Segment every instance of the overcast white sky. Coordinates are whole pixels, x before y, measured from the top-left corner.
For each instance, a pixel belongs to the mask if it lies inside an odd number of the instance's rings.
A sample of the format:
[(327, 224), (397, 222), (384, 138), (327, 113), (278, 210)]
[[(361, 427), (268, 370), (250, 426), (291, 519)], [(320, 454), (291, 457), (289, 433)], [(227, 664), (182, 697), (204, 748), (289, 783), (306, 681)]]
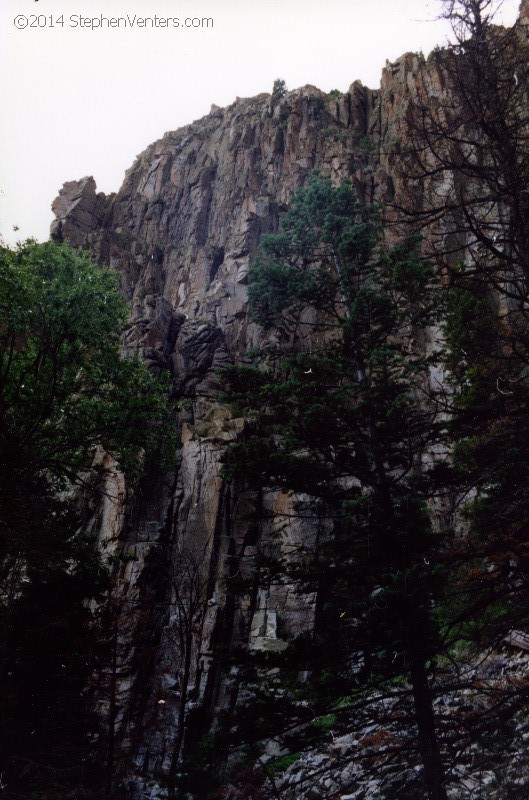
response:
[[(212, 102), (223, 107), (235, 99), (271, 90), (274, 79), (281, 76), (291, 89), (309, 83), (327, 91), (335, 88), (345, 91), (356, 78), (377, 89), (383, 64), (409, 50), (429, 52), (435, 44), (444, 44), (448, 34), (445, 24), (433, 21), (441, 8), (437, 0), (193, 0), (0, 0), (0, 58), (2, 107), (0, 137), (0, 232), (8, 243), (31, 236), (45, 241), (52, 217), (50, 205), (64, 181), (94, 175), (99, 189), (107, 193), (119, 190), (126, 169), (146, 146), (163, 135), (208, 113)], [(213, 18), (213, 28), (149, 28), (129, 27), (134, 16), (169, 18)], [(94, 28), (81, 26), (80, 17), (96, 20), (101, 17), (129, 17), (129, 26)], [(504, 0), (503, 23), (513, 24), (520, 0)]]

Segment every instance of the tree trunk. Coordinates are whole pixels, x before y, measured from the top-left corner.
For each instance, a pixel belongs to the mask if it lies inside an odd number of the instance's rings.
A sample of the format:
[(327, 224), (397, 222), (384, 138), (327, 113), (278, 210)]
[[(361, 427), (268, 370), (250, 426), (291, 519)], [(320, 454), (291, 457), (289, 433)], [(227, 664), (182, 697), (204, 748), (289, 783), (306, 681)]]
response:
[(424, 769), (424, 778), (429, 800), (447, 800), (445, 785), (445, 773), (435, 729), (435, 721), (433, 709), (432, 695), (427, 677), (424, 659), (413, 644), (409, 643), (407, 654), (414, 701), (415, 716), (418, 732), (419, 748)]

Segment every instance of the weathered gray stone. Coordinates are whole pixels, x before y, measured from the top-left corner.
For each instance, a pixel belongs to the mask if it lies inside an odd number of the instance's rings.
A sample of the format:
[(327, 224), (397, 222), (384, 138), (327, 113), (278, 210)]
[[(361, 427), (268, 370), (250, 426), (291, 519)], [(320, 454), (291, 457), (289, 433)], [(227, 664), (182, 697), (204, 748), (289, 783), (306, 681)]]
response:
[[(263, 344), (263, 334), (248, 316), (246, 275), (262, 234), (275, 231), (293, 193), (316, 167), (334, 180), (351, 179), (362, 199), (408, 202), (418, 188), (410, 178), (399, 144), (409, 139), (409, 108), (420, 91), (434, 99), (444, 97), (445, 85), (440, 67), (409, 52), (384, 69), (380, 90), (369, 90), (357, 81), (338, 99), (307, 85), (273, 102), (269, 95), (240, 100), (154, 142), (133, 162), (117, 195), (98, 195), (93, 177), (66, 183), (52, 206), (57, 219), (52, 227), (53, 238), (90, 249), (97, 259), (118, 271), (124, 295), (132, 302), (132, 319), (123, 343), (126, 353), (139, 353), (154, 370), (171, 370), (181, 436), (180, 460), (166, 475), (152, 470), (133, 498), (115, 469), (100, 509), (93, 509), (92, 525), (111, 554), (122, 552), (135, 558), (116, 568), (112, 597), (121, 606), (118, 666), (125, 678), (120, 685), (120, 718), (116, 734), (117, 772), (134, 785), (130, 796), (157, 796), (157, 786), (146, 788), (149, 777), (166, 773), (176, 738), (183, 656), (179, 644), (176, 600), (178, 563), (184, 553), (200, 578), (201, 594), (194, 617), (188, 710), (200, 702), (211, 715), (252, 698), (252, 687), (239, 686), (238, 675), (220, 676), (213, 646), (279, 650), (314, 625), (316, 597), (288, 582), (259, 587), (260, 606), (250, 592), (234, 601), (229, 582), (251, 577), (258, 552), (266, 552), (295, 561), (301, 542), (305, 547), (331, 532), (311, 512), (311, 497), (270, 490), (260, 499), (273, 521), (263, 523), (258, 542), (249, 520), (256, 501), (250, 493), (234, 496), (221, 471), (226, 446), (242, 435), (252, 423), (233, 417), (229, 408), (218, 403), (223, 388), (216, 370), (226, 364), (244, 362), (247, 349)], [(335, 775), (345, 783), (354, 768), (355, 749), (376, 726), (365, 723), (329, 743), (329, 754), (312, 753), (309, 781), (320, 771), (329, 784), (310, 787), (324, 798), (337, 789)], [(109, 712), (107, 677), (96, 675), (92, 689), (103, 715)], [(361, 790), (345, 797), (381, 798), (379, 781), (365, 782)], [(450, 193), (454, 186), (433, 187), (426, 179), (420, 191)], [(522, 0), (521, 21), (529, 26), (529, 0)], [(448, 700), (442, 712), (448, 714), (464, 694)], [(295, 795), (285, 789), (284, 800), (294, 800)], [(372, 152), (368, 159), (364, 142), (369, 141)]]
[(103, 221), (109, 198), (102, 193), (96, 194), (96, 186), (94, 178), (90, 176), (77, 181), (73, 181), (65, 183), (52, 205), (52, 210), (56, 217), (51, 227), (51, 237), (58, 241), (66, 241), (74, 246), (86, 246), (96, 234)]

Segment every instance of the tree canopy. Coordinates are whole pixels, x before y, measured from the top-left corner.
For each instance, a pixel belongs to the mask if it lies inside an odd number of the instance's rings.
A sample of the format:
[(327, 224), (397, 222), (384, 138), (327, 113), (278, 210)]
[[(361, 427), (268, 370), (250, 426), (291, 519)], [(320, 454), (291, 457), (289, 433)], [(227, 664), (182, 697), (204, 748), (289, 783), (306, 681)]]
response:
[[(350, 183), (333, 186), (331, 181), (315, 174), (294, 197), (278, 234), (263, 237), (261, 251), (249, 274), (250, 301), (255, 320), (275, 333), (277, 343), (260, 350), (255, 367), (228, 370), (233, 400), (255, 421), (252, 433), (229, 451), (227, 473), (249, 485), (295, 491), (311, 498), (315, 514), (332, 520), (333, 534), (315, 549), (307, 545), (301, 564), (294, 558), (293, 575), (319, 593), (321, 610), (316, 635), (326, 657), (319, 670), (333, 672), (332, 686), (319, 683), (330, 694), (325, 702), (336, 701), (336, 693), (354, 693), (404, 674), (412, 684), (426, 788), (431, 799), (445, 797), (443, 771), (436, 740), (427, 665), (437, 651), (438, 635), (431, 611), (438, 576), (427, 566), (438, 543), (430, 517), (430, 505), (438, 485), (435, 473), (439, 467), (431, 452), (442, 446), (446, 426), (427, 396), (429, 360), (414, 343), (414, 333), (434, 320), (435, 303), (433, 270), (420, 256), (417, 240), (406, 240), (389, 249), (383, 244), (378, 209), (360, 204)], [(317, 668), (312, 681), (319, 682)]]
[[(120, 355), (120, 337), (127, 319), (127, 308), (118, 291), (114, 273), (95, 264), (88, 254), (58, 244), (27, 241), (14, 249), (0, 247), (0, 590), (2, 729), (10, 734), (2, 740), (4, 762), (12, 767), (9, 756), (23, 752), (47, 768), (56, 758), (53, 748), (65, 733), (72, 713), (82, 714), (78, 695), (87, 677), (87, 650), (94, 646), (87, 627), (88, 618), (83, 599), (97, 594), (105, 586), (105, 564), (86, 531), (80, 506), (75, 500), (76, 487), (82, 487), (85, 497), (104, 484), (100, 470), (92, 468), (97, 451), (107, 453), (112, 464), (134, 480), (148, 454), (172, 436), (168, 418), (166, 381), (153, 377), (138, 359), (126, 359)], [(78, 758), (86, 745), (86, 740), (79, 745)], [(9, 769), (9, 784), (17, 780)], [(30, 739), (29, 726), (36, 729)]]

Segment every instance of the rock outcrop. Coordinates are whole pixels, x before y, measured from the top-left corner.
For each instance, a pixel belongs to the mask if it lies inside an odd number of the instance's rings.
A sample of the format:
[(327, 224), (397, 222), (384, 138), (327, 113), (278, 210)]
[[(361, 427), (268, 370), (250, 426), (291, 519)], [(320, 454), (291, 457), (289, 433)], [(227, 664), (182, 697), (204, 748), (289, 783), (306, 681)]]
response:
[[(174, 471), (152, 468), (139, 487), (113, 514), (94, 512), (94, 528), (112, 516), (112, 548), (123, 555), (115, 573), (111, 599), (117, 615), (116, 653), (112, 666), (94, 679), (93, 691), (112, 741), (115, 773), (128, 782), (128, 797), (140, 797), (148, 782), (168, 774), (182, 746), (182, 719), (188, 720), (187, 735), (197, 737), (207, 730), (192, 718), (201, 709), (209, 721), (216, 711), (234, 706), (238, 690), (236, 673), (224, 674), (215, 656), (216, 650), (237, 647), (277, 651), (313, 624), (317, 599), (294, 585), (257, 586), (237, 597), (229, 582), (251, 578), (253, 561), (259, 548), (277, 547), (285, 557), (295, 558), (296, 544), (318, 534), (319, 520), (292, 521), (292, 512), (309, 499), (270, 492), (258, 499), (277, 519), (257, 532), (250, 514), (257, 498), (234, 495), (221, 474), (224, 448), (241, 434), (248, 422), (234, 417), (222, 403), (217, 367), (244, 361), (247, 350), (260, 345), (262, 334), (248, 316), (246, 275), (262, 234), (275, 231), (293, 193), (315, 168), (333, 180), (350, 179), (364, 200), (395, 200), (402, 205), (428, 189), (407, 174), (403, 146), (409, 137), (410, 100), (422, 90), (435, 100), (446, 90), (438, 62), (408, 53), (384, 69), (380, 91), (369, 90), (356, 81), (344, 95), (326, 94), (309, 85), (276, 99), (267, 94), (239, 100), (223, 110), (213, 105), (209, 115), (156, 141), (137, 158), (116, 195), (97, 194), (93, 177), (65, 184), (54, 204), (53, 238), (90, 249), (99, 261), (119, 271), (122, 290), (131, 303), (132, 318), (123, 346), (128, 353), (139, 352), (152, 369), (171, 371), (182, 441)], [(183, 649), (178, 605), (181, 598), (193, 611), (191, 637)], [(520, 20), (529, 25), (529, 4), (523, 0)], [(191, 665), (184, 685), (181, 676), (186, 654)]]
[[(101, 535), (108, 548), (122, 552), (122, 564), (116, 572), (112, 600), (119, 618), (115, 663), (95, 679), (93, 690), (114, 744), (116, 774), (129, 778), (131, 797), (147, 778), (167, 774), (179, 741), (178, 720), (200, 706), (210, 714), (233, 703), (237, 694), (235, 677), (221, 674), (212, 652), (217, 647), (247, 646), (251, 649), (277, 651), (314, 623), (315, 597), (288, 584), (258, 587), (234, 601), (229, 580), (250, 579), (257, 548), (278, 547), (287, 558), (314, 535), (318, 524), (291, 520), (296, 505), (308, 501), (271, 491), (259, 500), (285, 524), (271, 523), (258, 532), (249, 520), (254, 497), (233, 497), (221, 474), (224, 447), (236, 438), (247, 423), (219, 403), (218, 366), (244, 360), (247, 349), (260, 344), (260, 332), (248, 318), (246, 274), (262, 233), (275, 231), (292, 194), (315, 168), (336, 179), (352, 178), (359, 193), (369, 198), (387, 193), (390, 181), (379, 166), (369, 164), (371, 145), (380, 136), (381, 96), (356, 83), (342, 96), (328, 96), (310, 85), (276, 100), (267, 95), (237, 101), (227, 109), (214, 108), (206, 118), (162, 138), (138, 157), (116, 196), (97, 195), (93, 177), (65, 184), (53, 206), (57, 219), (51, 228), (54, 239), (90, 249), (99, 260), (119, 271), (122, 289), (132, 304), (132, 319), (123, 343), (126, 353), (138, 352), (153, 370), (170, 369), (176, 398), (180, 404), (181, 448), (174, 474), (150, 474), (127, 504), (112, 517), (121, 521), (121, 530)], [(180, 643), (177, 592), (195, 613), (187, 685), (180, 685), (184, 655)], [(182, 561), (196, 582), (182, 582)], [(95, 529), (109, 516), (108, 510), (92, 519)]]
[(73, 246), (86, 246), (91, 242), (92, 236), (103, 224), (107, 203), (107, 197), (102, 193), (96, 194), (96, 184), (93, 177), (86, 177), (76, 181), (71, 181), (64, 184), (57, 197), (52, 204), (52, 210), (56, 218), (51, 227), (51, 237), (59, 241), (66, 240)]
[[(154, 370), (170, 369), (180, 410), (181, 448), (173, 475), (152, 471), (129, 502), (112, 516), (122, 524), (107, 546), (122, 552), (122, 563), (115, 575), (112, 602), (118, 613), (116, 655), (113, 666), (94, 680), (93, 690), (113, 742), (116, 774), (128, 780), (130, 798), (140, 794), (146, 780), (168, 774), (175, 750), (182, 747), (178, 725), (198, 707), (210, 716), (236, 702), (237, 676), (222, 674), (213, 654), (218, 646), (281, 651), (292, 638), (313, 626), (316, 598), (293, 585), (258, 586), (235, 600), (229, 584), (239, 576), (250, 578), (257, 550), (277, 546), (287, 558), (317, 533), (318, 521), (292, 520), (294, 510), (308, 499), (269, 492), (259, 501), (285, 523), (265, 526), (258, 532), (249, 520), (255, 497), (233, 497), (222, 476), (223, 449), (241, 433), (247, 422), (236, 418), (219, 402), (218, 366), (243, 361), (247, 350), (260, 344), (261, 334), (248, 317), (246, 275), (262, 234), (275, 231), (293, 193), (315, 168), (335, 180), (352, 179), (361, 198), (386, 200), (404, 189), (396, 165), (410, 94), (427, 65), (417, 56), (409, 53), (384, 70), (381, 91), (371, 91), (356, 81), (344, 95), (327, 95), (310, 85), (275, 99), (268, 95), (240, 100), (158, 140), (136, 159), (116, 196), (97, 195), (93, 177), (67, 183), (52, 206), (57, 218), (51, 236), (91, 250), (97, 259), (119, 271), (123, 291), (132, 304), (132, 319), (123, 344), (128, 353), (138, 352)], [(185, 655), (179, 642), (178, 591), (195, 613), (187, 685), (179, 684)], [(182, 584), (182, 558), (197, 580)], [(101, 526), (102, 516), (96, 513), (94, 527)]]

